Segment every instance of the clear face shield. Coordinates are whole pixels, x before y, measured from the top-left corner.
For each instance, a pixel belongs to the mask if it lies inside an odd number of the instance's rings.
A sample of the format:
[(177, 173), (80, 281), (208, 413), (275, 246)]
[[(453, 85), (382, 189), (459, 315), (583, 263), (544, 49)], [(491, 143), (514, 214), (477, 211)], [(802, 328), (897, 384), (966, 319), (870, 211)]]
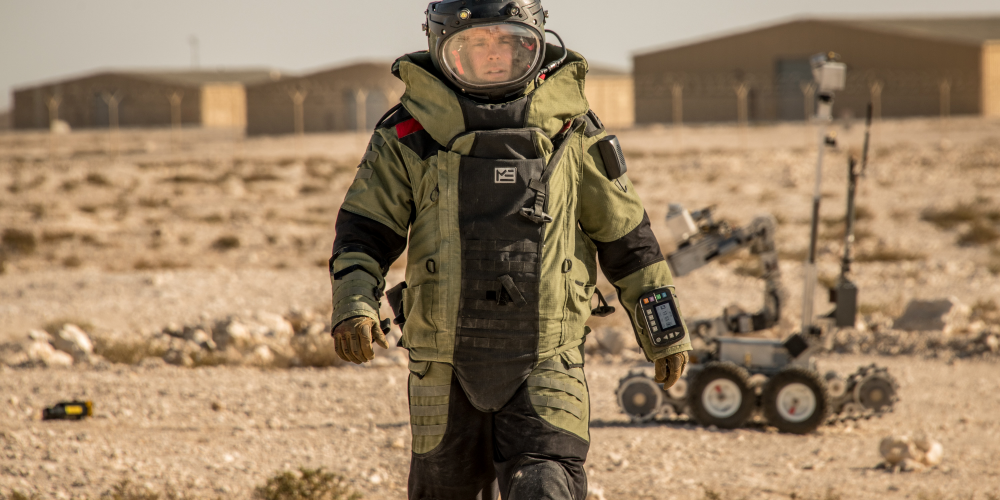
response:
[(442, 67), (453, 81), (463, 88), (479, 90), (501, 89), (534, 74), (540, 65), (543, 52), (542, 41), (537, 32), (525, 26), (513, 24), (497, 23), (475, 26), (458, 32), (445, 39), (440, 45), (438, 57)]

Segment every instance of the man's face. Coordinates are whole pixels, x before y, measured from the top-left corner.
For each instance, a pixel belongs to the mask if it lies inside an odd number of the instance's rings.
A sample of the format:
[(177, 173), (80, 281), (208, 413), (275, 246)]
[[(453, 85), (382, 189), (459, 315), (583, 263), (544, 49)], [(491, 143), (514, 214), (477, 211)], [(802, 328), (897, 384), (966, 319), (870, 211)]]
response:
[(485, 30), (472, 30), (467, 41), (469, 58), (472, 72), (474, 77), (484, 82), (510, 82), (513, 64), (515, 42), (515, 37), (497, 28)]
[(463, 89), (468, 85), (480, 88), (498, 88), (524, 78), (533, 67), (537, 67), (542, 53), (541, 40), (537, 32), (525, 26), (497, 23), (477, 26), (458, 32), (442, 41), (439, 54), (439, 61), (451, 79)]

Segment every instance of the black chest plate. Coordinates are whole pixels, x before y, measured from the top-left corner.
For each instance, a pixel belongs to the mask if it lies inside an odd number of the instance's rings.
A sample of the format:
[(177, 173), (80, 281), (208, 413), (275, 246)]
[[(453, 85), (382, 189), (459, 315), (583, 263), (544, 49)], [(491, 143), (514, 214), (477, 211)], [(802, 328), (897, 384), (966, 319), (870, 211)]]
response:
[(539, 312), (539, 281), (541, 246), (545, 226), (533, 222), (521, 215), (522, 208), (534, 201), (535, 193), (528, 187), (531, 179), (538, 179), (545, 168), (545, 161), (536, 153), (529, 129), (477, 132), (470, 156), (462, 157), (459, 178), (459, 221), (462, 251), (462, 288), (454, 357), (455, 371), (471, 402), (482, 411), (495, 411), (504, 405), (532, 370), (537, 356)]

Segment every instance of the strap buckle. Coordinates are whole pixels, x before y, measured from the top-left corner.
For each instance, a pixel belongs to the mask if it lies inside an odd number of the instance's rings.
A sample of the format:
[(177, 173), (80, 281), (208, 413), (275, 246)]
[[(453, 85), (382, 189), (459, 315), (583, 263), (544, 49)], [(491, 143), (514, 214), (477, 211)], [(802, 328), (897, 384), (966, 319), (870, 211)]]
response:
[(528, 187), (535, 191), (535, 202), (533, 207), (522, 207), (521, 211), (521, 215), (538, 224), (551, 223), (554, 219), (544, 211), (544, 205), (547, 194), (547, 181), (543, 182), (535, 179), (531, 179)]
[(595, 292), (598, 297), (598, 307), (592, 309), (591, 314), (594, 316), (605, 317), (615, 312), (615, 307), (610, 306), (599, 289), (595, 287)]

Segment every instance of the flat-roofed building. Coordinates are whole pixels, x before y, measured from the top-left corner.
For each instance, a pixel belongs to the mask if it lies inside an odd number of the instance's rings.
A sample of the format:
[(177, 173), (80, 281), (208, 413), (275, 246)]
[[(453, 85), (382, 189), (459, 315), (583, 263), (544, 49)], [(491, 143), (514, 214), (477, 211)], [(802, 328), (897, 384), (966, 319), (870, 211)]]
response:
[(598, 116), (607, 128), (618, 129), (631, 127), (635, 122), (634, 82), (631, 74), (626, 71), (595, 65), (591, 65), (586, 77), (585, 94), (591, 108)]
[(245, 85), (281, 79), (281, 72), (267, 69), (248, 69), (250, 70), (128, 71), (111, 70), (73, 78), (16, 89), (13, 94), (13, 127), (17, 129), (40, 129), (50, 127), (51, 121), (57, 119), (67, 122), (72, 128), (102, 128), (116, 123), (122, 127), (161, 127), (174, 125), (231, 128), (241, 129), (246, 127), (246, 106)]
[(802, 120), (812, 114), (813, 104), (809, 56), (818, 53), (835, 51), (848, 66), (847, 89), (838, 93), (835, 114), (861, 116), (870, 100), (879, 116), (894, 117), (949, 115), (956, 114), (1000, 117), (1000, 17), (920, 19), (800, 19), (634, 55), (636, 123), (703, 122), (737, 121), (743, 108), (749, 121)]
[(365, 62), (325, 70), (302, 76), (247, 86), (247, 131), (248, 135), (346, 131), (371, 131), (385, 112), (398, 103), (405, 85), (391, 73), (391, 62)]

